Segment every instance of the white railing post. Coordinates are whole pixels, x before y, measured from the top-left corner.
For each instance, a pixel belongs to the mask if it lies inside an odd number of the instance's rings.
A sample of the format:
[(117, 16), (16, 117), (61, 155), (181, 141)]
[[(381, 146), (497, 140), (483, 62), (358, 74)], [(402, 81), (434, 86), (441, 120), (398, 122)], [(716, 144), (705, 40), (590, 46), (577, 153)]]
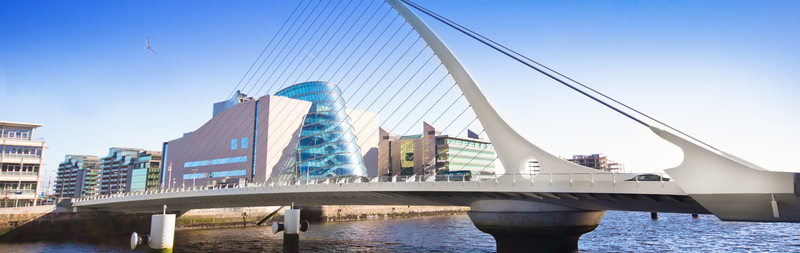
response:
[(532, 187), (534, 184), (534, 177), (535, 175), (529, 173), (530, 181)]
[(573, 183), (573, 173), (570, 172), (569, 174), (569, 178), (570, 186), (571, 187)]
[(616, 185), (616, 173), (612, 173), (613, 187), (617, 186)]

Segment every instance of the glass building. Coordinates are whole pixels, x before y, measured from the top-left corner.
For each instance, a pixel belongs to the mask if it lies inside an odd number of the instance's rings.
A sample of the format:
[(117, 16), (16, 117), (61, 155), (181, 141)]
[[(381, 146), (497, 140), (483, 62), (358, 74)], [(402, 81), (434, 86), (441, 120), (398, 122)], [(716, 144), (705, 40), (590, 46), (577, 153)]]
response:
[(290, 165), (285, 168), (279, 180), (316, 180), (334, 177), (349, 177), (358, 178), (367, 176), (367, 172), (361, 152), (352, 126), (349, 121), (344, 100), (341, 96), (341, 90), (334, 84), (321, 81), (315, 81), (296, 84), (279, 91), (275, 95), (312, 102), (310, 109), (304, 118), (303, 123), (296, 146), (296, 154)]

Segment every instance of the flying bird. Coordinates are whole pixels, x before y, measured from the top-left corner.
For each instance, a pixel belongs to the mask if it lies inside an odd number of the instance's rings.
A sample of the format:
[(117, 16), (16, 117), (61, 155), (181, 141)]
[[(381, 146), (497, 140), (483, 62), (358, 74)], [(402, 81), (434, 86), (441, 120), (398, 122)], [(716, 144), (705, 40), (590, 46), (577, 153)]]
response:
[(155, 56), (156, 55), (157, 55), (155, 51), (150, 47), (149, 39), (146, 37), (145, 36), (146, 40), (146, 45), (145, 49), (147, 49), (153, 52)]

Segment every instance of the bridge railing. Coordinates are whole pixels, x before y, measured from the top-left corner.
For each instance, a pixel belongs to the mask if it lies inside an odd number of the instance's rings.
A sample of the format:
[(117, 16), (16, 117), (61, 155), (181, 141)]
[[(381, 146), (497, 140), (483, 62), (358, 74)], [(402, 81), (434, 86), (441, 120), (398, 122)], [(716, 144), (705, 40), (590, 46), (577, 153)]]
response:
[(637, 186), (643, 182), (660, 182), (663, 188), (665, 182), (673, 181), (664, 173), (537, 173), (535, 174), (485, 174), (435, 175), (403, 175), (367, 177), (347, 177), (299, 180), (280, 182), (267, 182), (239, 184), (231, 184), (192, 186), (185, 186), (161, 189), (90, 196), (73, 199), (74, 202), (122, 197), (171, 193), (215, 190), (237, 188), (262, 187), (277, 187), (301, 185), (361, 184), (385, 183), (408, 184), (413, 182), (438, 184), (456, 182), (477, 182), (510, 183), (514, 184), (528, 182), (531, 186), (538, 185), (552, 185), (567, 183), (571, 186), (576, 183), (587, 183), (591, 186), (601, 182), (612, 183), (611, 186), (616, 187), (618, 183), (626, 182), (631, 183), (635, 182)]

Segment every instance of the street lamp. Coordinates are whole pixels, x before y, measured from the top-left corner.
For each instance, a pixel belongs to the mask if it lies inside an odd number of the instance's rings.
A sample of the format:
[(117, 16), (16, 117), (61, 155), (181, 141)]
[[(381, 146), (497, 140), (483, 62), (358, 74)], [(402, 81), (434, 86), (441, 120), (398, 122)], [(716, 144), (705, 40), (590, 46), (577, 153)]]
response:
[(192, 189), (196, 188), (195, 187), (195, 184), (197, 176), (196, 173), (197, 169), (195, 169), (197, 168), (193, 169), (193, 176), (192, 174), (193, 182)]

